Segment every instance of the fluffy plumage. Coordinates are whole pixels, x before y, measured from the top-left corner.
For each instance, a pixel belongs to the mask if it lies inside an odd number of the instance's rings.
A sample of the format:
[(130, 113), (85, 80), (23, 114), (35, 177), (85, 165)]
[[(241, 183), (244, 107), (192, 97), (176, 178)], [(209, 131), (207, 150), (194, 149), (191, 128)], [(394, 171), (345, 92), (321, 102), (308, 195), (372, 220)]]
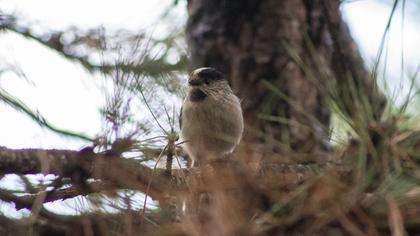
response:
[(188, 83), (188, 93), (184, 101), (181, 111), (180, 123), (181, 127), (181, 140), (185, 141), (183, 146), (186, 151), (194, 162), (203, 162), (223, 157), (227, 154), (231, 153), (239, 142), (241, 138), (243, 130), (243, 121), (242, 112), (239, 100), (233, 93), (227, 81), (222, 73), (212, 68), (200, 68), (191, 73)]

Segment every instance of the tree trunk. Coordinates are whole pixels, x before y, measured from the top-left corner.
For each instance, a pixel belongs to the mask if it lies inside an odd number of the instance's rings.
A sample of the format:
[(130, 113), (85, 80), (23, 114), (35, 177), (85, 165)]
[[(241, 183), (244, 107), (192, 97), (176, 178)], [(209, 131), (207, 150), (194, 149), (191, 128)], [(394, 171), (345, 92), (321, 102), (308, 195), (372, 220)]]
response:
[(211, 66), (223, 71), (229, 79), (233, 89), (242, 100), (245, 121), (247, 125), (245, 140), (253, 142), (258, 141), (265, 144), (264, 151), (282, 151), (289, 150), (311, 152), (325, 150), (330, 120), (330, 112), (326, 103), (327, 81), (336, 81), (338, 92), (348, 98), (343, 107), (351, 113), (352, 94), (347, 89), (350, 83), (367, 90), (371, 94), (377, 94), (375, 84), (371, 82), (359, 53), (340, 14), (338, 0), (189, 0), (188, 5), (189, 20), (187, 26), (187, 38), (191, 54), (191, 67)]

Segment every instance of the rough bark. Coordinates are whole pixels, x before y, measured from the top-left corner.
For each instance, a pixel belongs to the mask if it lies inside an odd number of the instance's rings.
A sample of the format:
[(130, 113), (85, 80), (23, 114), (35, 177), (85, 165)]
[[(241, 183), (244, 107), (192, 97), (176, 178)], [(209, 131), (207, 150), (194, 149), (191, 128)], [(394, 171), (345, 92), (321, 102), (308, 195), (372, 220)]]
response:
[[(45, 198), (46, 202), (67, 196), (66, 194), (77, 196), (99, 191), (105, 189), (131, 189), (141, 191), (148, 194), (154, 199), (160, 201), (165, 201), (165, 195), (169, 192), (174, 193), (186, 187), (180, 177), (175, 175), (169, 177), (165, 174), (165, 170), (154, 170), (139, 163), (135, 160), (95, 153), (89, 148), (80, 151), (62, 150), (25, 149), (20, 150), (0, 148), (0, 172), (2, 175), (7, 174), (54, 174), (62, 178), (66, 177), (72, 179), (72, 184), (79, 188), (79, 193), (72, 189), (50, 192)], [(31, 197), (20, 197), (20, 208), (29, 206)], [(90, 178), (105, 181), (103, 184), (89, 184), (85, 181)]]
[(374, 84), (368, 80), (368, 73), (345, 24), (341, 18), (338, 0), (262, 0), (189, 0), (188, 5), (189, 20), (187, 26), (187, 38), (191, 54), (191, 67), (211, 66), (219, 69), (227, 74), (233, 88), (242, 100), (247, 130), (248, 141), (255, 141), (255, 137), (266, 144), (263, 151), (274, 151), (292, 149), (306, 152), (323, 150), (328, 134), (330, 112), (326, 104), (327, 81), (336, 80), (343, 89), (339, 90), (347, 95), (348, 79), (359, 81), (376, 94)]

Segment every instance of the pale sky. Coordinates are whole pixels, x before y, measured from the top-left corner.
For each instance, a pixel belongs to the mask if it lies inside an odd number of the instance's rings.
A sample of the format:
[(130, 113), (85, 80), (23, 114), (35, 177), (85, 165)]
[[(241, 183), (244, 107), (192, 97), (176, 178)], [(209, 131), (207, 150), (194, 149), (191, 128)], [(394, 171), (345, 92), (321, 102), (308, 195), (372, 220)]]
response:
[[(420, 64), (420, 49), (419, 45), (420, 41), (420, 17), (414, 13), (414, 1), (407, 1), (405, 18), (402, 22), (401, 3), (397, 9), (391, 25), (390, 36), (388, 39), (388, 53), (387, 74), (386, 81), (389, 85), (393, 97), (397, 102), (401, 102), (405, 99), (404, 95), (408, 93), (409, 83), (406, 77), (411, 77)], [(390, 5), (383, 4), (370, 0), (358, 1), (344, 5), (343, 10), (344, 16), (347, 20), (353, 35), (367, 63), (371, 63), (375, 60), (385, 27), (387, 21), (390, 13)], [(400, 76), (401, 72), (401, 64), (402, 52), (404, 56), (404, 70), (405, 82), (401, 84)], [(417, 78), (417, 87), (420, 88), (420, 82)]]
[[(76, 63), (69, 62), (54, 52), (34, 42), (12, 33), (0, 33), (0, 67), (9, 64), (21, 68), (30, 82), (10, 73), (0, 75), (0, 87), (21, 100), (33, 109), (37, 109), (49, 121), (57, 127), (87, 134), (92, 137), (101, 132), (101, 118), (98, 111), (105, 101), (103, 94), (104, 77), (100, 74), (92, 75)], [(85, 29), (103, 26), (109, 29), (117, 29), (122, 28), (136, 31), (146, 29), (157, 34), (164, 31), (170, 23), (161, 21), (160, 17), (174, 0), (155, 1), (145, 0), (74, 0), (70, 1), (44, 0), (0, 0), (1, 8), (6, 13), (16, 12), (46, 29), (62, 29), (74, 25)], [(4, 104), (0, 102), (0, 145), (12, 148), (63, 148), (78, 149), (88, 144), (81, 141), (62, 137), (41, 128), (24, 115), (15, 111)], [(390, 11), (390, 7), (372, 0), (350, 2), (343, 6), (343, 13), (361, 50), (366, 61), (374, 61), (378, 48)], [(399, 11), (392, 26), (389, 44), (389, 77), (398, 78), (401, 56), (401, 45), (404, 45), (405, 57), (408, 73), (420, 64), (420, 32), (416, 17), (407, 14), (404, 26), (404, 44), (401, 40), (401, 15)], [(182, 24), (186, 19), (185, 1), (180, 1), (171, 20), (171, 24)], [(47, 206), (63, 211), (63, 203), (57, 202)], [(387, 80), (395, 88), (399, 88), (399, 79)], [(10, 186), (13, 181), (1, 181), (0, 186)], [(0, 212), (4, 212), (6, 205), (1, 205)], [(74, 205), (75, 201), (65, 201)]]
[[(104, 81), (103, 75), (98, 74), (92, 75), (76, 63), (69, 62), (56, 53), (34, 42), (12, 33), (2, 33), (0, 37), (0, 65), (6, 63), (20, 67), (32, 84), (10, 72), (0, 76), (0, 87), (21, 100), (31, 108), (36, 109), (52, 123), (58, 127), (87, 134), (93, 137), (98, 134), (101, 129), (101, 119), (98, 110), (105, 102), (102, 88)], [(0, 0), (3, 12), (16, 12), (37, 23), (47, 29), (63, 29), (74, 25), (85, 29), (103, 26), (110, 30), (123, 28), (138, 31), (144, 29), (152, 31), (154, 35), (165, 29), (159, 18), (170, 5), (173, 0), (157, 1), (137, 1), (132, 0), (114, 1), (92, 0), (61, 1), (51, 0), (20, 0), (8, 1)], [(47, 148), (68, 148), (79, 149), (84, 143), (80, 141), (61, 137), (40, 128), (25, 116), (0, 103), (1, 120), (0, 125), (0, 145), (12, 148), (38, 147)], [(185, 12), (177, 9), (175, 13), (176, 19), (172, 20), (181, 25), (185, 18)], [(176, 8), (182, 9), (182, 4)]]

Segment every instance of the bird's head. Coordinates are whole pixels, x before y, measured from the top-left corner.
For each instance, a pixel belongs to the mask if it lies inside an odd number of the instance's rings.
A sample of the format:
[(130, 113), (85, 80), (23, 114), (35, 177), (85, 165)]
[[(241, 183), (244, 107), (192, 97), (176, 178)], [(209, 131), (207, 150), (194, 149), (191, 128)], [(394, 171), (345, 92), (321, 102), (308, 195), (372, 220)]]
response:
[(217, 70), (213, 68), (209, 67), (204, 67), (195, 70), (191, 73), (188, 80), (189, 90), (189, 96), (191, 101), (201, 101), (205, 99), (209, 96), (216, 96), (225, 92), (231, 93), (231, 90), (227, 80), (224, 75), (224, 74)]

